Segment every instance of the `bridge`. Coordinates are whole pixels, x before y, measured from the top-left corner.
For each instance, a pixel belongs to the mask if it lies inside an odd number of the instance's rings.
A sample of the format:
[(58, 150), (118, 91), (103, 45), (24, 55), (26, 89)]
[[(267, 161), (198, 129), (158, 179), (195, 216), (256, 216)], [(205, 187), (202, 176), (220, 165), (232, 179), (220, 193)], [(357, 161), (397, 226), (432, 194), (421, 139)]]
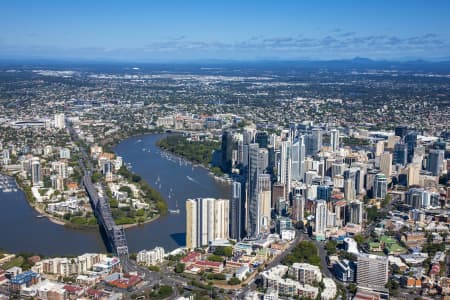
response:
[(96, 218), (100, 226), (104, 229), (106, 246), (116, 255), (120, 258), (122, 265), (125, 270), (127, 269), (129, 256), (127, 243), (123, 227), (115, 224), (108, 201), (105, 197), (105, 192), (103, 187), (100, 183), (96, 186), (92, 183), (91, 176), (87, 173), (83, 178), (83, 184), (90, 200)]

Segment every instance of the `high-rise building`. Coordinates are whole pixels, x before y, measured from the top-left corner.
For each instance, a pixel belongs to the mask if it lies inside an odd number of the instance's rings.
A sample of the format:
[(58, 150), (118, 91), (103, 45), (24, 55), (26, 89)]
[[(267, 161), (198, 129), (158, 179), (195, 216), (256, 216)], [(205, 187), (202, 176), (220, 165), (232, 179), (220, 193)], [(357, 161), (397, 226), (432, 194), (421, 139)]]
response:
[(384, 289), (385, 286), (388, 280), (388, 261), (387, 257), (370, 254), (362, 253), (358, 255), (357, 264), (357, 282), (358, 286), (366, 287), (373, 289)]
[(247, 207), (248, 211), (247, 215), (248, 215), (246, 230), (249, 237), (257, 237), (259, 234), (259, 214), (260, 208), (259, 208), (258, 185), (258, 177), (261, 172), (259, 169), (259, 145), (255, 143), (249, 144), (249, 160), (247, 182), (248, 198), (248, 202)]
[(315, 235), (317, 240), (321, 240), (325, 239), (325, 233), (327, 226), (327, 205), (325, 200), (317, 200), (316, 202), (315, 219)]
[(57, 113), (59, 114), (55, 114), (54, 119), (55, 128), (58, 129), (64, 129), (66, 127), (65, 122), (65, 117), (64, 113)]
[(289, 141), (283, 141), (281, 144), (280, 161), (278, 171), (279, 169), (278, 181), (284, 184), (286, 188), (286, 191), (285, 198), (288, 199), (289, 192), (291, 188), (292, 169), (291, 156), (291, 142)]
[(219, 239), (228, 239), (229, 235), (229, 200), (224, 199), (204, 198), (198, 198), (196, 199), (188, 199), (186, 202), (186, 248), (193, 249), (208, 245), (209, 242)]
[(232, 196), (230, 206), (230, 238), (239, 241), (244, 237), (245, 225), (245, 203), (243, 196), (246, 194), (242, 191), (246, 190), (242, 188), (242, 183), (234, 181), (232, 188)]
[(42, 184), (41, 166), (40, 163), (39, 158), (33, 158), (31, 162), (31, 166), (32, 184), (34, 186), (38, 186)]
[(346, 179), (344, 179), (344, 196), (346, 200), (350, 201), (354, 200), (356, 196), (356, 192), (354, 186), (354, 181), (350, 178)]
[(363, 218), (363, 205), (361, 201), (356, 200), (349, 203), (348, 208), (349, 214), (349, 218), (348, 222), (355, 224), (362, 224)]
[(407, 183), (408, 187), (414, 185), (419, 185), (420, 183), (420, 170), (421, 168), (419, 164), (415, 163), (410, 163), (412, 164), (408, 164), (407, 169)]
[(353, 200), (359, 192), (361, 189), (361, 185), (360, 172), (361, 174), (360, 168), (356, 167), (352, 167), (349, 169), (345, 170), (343, 174), (344, 176), (344, 194), (345, 192), (345, 181), (347, 180), (351, 180), (347, 183), (348, 185), (348, 195), (351, 197), (346, 199), (349, 200)]
[(314, 152), (316, 153), (320, 151), (321, 151), (322, 145), (322, 137), (323, 133), (321, 128), (313, 128), (312, 133), (314, 144), (315, 150)]
[(258, 144), (260, 148), (267, 148), (269, 144), (269, 139), (268, 134), (267, 132), (259, 131), (258, 131), (255, 136), (255, 143), (257, 143)]
[(382, 173), (389, 177), (392, 175), (392, 154), (388, 152), (385, 152), (380, 155), (380, 169)]
[(400, 137), (399, 137), (395, 135), (391, 135), (393, 136), (389, 136), (387, 142), (387, 148), (389, 149), (393, 149), (396, 143), (398, 143), (400, 141)]
[(407, 146), (407, 162), (410, 163), (413, 161), (414, 153), (415, 149), (417, 145), (417, 133), (415, 132), (409, 132), (405, 137), (405, 143)]
[(291, 158), (292, 180), (296, 181), (300, 181), (301, 180), (300, 175), (300, 145), (299, 140), (297, 140), (292, 143), (291, 152)]
[(432, 173), (433, 176), (439, 176), (442, 174), (442, 170), (444, 159), (444, 150), (431, 149), (428, 156), (427, 163), (427, 170)]
[(305, 203), (305, 199), (303, 195), (299, 194), (295, 194), (293, 197), (292, 217), (293, 220), (299, 222), (297, 221), (301, 221), (304, 219)]
[(275, 182), (272, 187), (272, 207), (276, 207), (279, 199), (281, 198), (285, 199), (286, 189), (284, 184), (277, 182)]
[(380, 156), (384, 151), (384, 141), (379, 141), (376, 143), (375, 156)]
[(260, 172), (264, 172), (268, 169), (269, 163), (269, 156), (268, 149), (264, 148), (260, 148), (259, 151), (259, 158), (258, 156), (259, 168)]
[(332, 151), (337, 151), (339, 148), (339, 130), (335, 129), (332, 129), (330, 132), (330, 139), (331, 147)]
[(271, 178), (269, 174), (259, 174), (257, 183), (258, 187), (258, 194), (259, 202), (258, 200), (259, 212), (259, 217), (258, 232), (270, 232), (271, 208)]
[(321, 150), (322, 146), (322, 130), (319, 128), (313, 128), (312, 133), (306, 135), (305, 137), (305, 141), (306, 155), (311, 156), (315, 155), (316, 154)]
[(375, 176), (373, 187), (373, 197), (377, 199), (385, 199), (385, 198), (387, 194), (387, 179), (385, 175), (380, 173)]
[(403, 126), (399, 126), (394, 129), (395, 135), (395, 136), (399, 136), (401, 138), (405, 137), (408, 131), (407, 127)]
[(394, 147), (394, 151), (393, 160), (394, 164), (398, 164), (403, 166), (407, 164), (407, 154), (408, 149), (406, 144), (401, 143), (397, 143)]
[(331, 197), (332, 187), (328, 185), (321, 185), (317, 187), (317, 199), (319, 200), (323, 200), (330, 201)]
[(232, 164), (232, 154), (233, 138), (231, 133), (227, 131), (225, 131), (222, 135), (221, 151), (222, 159), (222, 171), (226, 173), (230, 173), (231, 172)]
[(339, 175), (343, 175), (344, 171), (346, 166), (341, 162), (336, 162), (332, 164), (331, 169), (332, 177), (338, 176)]

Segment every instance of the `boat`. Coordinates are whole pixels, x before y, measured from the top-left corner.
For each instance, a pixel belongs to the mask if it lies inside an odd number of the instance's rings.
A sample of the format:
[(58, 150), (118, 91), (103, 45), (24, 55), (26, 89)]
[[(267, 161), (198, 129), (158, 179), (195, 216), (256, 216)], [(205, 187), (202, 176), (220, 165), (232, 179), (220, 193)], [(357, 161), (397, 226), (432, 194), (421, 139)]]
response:
[(43, 215), (37, 215), (36, 218), (45, 218), (45, 216)]
[(186, 176), (186, 178), (190, 181), (195, 182), (197, 181), (193, 178), (189, 176)]
[(176, 201), (176, 209), (170, 209), (169, 212), (173, 214), (179, 214), (180, 212), (180, 210), (178, 206), (178, 201)]

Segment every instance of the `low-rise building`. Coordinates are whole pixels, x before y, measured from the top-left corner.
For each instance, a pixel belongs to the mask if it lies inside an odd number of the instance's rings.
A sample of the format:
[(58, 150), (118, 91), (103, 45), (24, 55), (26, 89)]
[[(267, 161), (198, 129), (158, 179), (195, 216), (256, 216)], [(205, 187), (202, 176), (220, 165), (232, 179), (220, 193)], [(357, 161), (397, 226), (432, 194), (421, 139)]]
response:
[(325, 287), (321, 294), (321, 300), (330, 300), (335, 299), (337, 292), (337, 287), (334, 281), (330, 278), (323, 278), (323, 284)]
[(321, 282), (322, 280), (322, 275), (319, 267), (306, 263), (294, 263), (289, 269), (289, 275), (293, 277), (293, 278), (301, 283), (306, 284), (312, 284), (315, 282)]

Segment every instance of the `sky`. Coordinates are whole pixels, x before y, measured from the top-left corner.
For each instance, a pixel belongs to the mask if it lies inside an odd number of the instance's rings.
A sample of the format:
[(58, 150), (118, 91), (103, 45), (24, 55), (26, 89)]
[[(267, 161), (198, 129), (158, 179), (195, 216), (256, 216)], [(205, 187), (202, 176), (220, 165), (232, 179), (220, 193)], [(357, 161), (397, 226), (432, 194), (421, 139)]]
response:
[(125, 0), (121, 1), (107, 0), (38, 0), (1, 0), (0, 5), (0, 59), (25, 58), (137, 61), (222, 60), (313, 60), (347, 59), (362, 57), (383, 60), (450, 60), (450, 0), (314, 0), (279, 1), (227, 0), (191, 1), (157, 0)]

